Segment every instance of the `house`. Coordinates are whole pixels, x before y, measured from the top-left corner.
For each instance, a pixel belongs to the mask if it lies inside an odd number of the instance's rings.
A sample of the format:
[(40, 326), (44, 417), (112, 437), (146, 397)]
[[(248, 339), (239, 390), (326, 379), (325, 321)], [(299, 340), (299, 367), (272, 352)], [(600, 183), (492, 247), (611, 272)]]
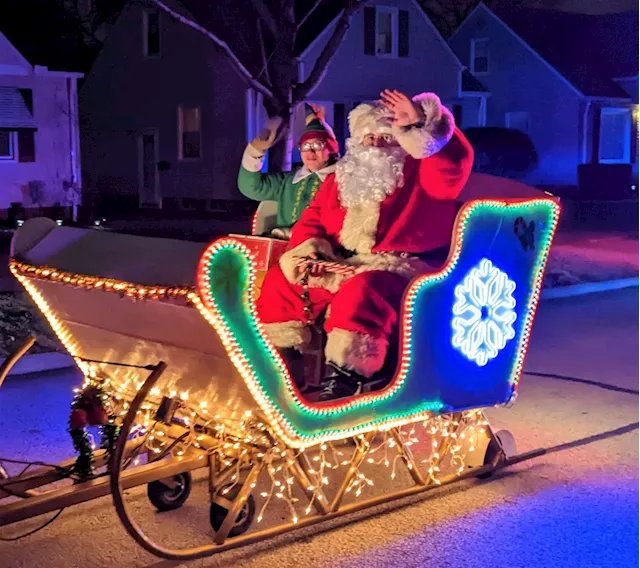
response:
[[(468, 76), (459, 60), (416, 1), (412, 0), (375, 0), (367, 3), (353, 19), (350, 27), (328, 68), (322, 81), (312, 95), (314, 102), (327, 109), (327, 116), (341, 143), (348, 136), (347, 115), (352, 108), (361, 102), (377, 100), (381, 91), (386, 88), (397, 89), (410, 95), (425, 91), (436, 92), (459, 120), (462, 112), (475, 113), (475, 118), (485, 94), (468, 81)], [(316, 33), (307, 33), (298, 46), (299, 78), (304, 81), (309, 75), (326, 42), (335, 28), (340, 12), (335, 3), (329, 3), (323, 18), (316, 19)], [(471, 114), (467, 117), (470, 124), (474, 124)]]
[[(209, 38), (165, 14), (136, 3), (127, 4), (115, 22), (81, 89), (80, 98), (84, 182), (92, 200), (117, 202), (133, 209), (140, 207), (202, 211), (218, 209), (221, 200), (244, 200), (236, 186), (237, 172), (245, 145), (259, 133), (267, 116), (260, 96), (250, 89)], [(347, 135), (347, 114), (358, 102), (377, 99), (381, 90), (390, 86), (412, 94), (426, 90), (435, 90), (454, 111), (478, 116), (487, 94), (480, 84), (471, 82), (457, 57), (414, 0), (372, 0), (356, 15), (322, 81), (310, 99), (326, 108), (326, 117), (342, 141)], [(233, 51), (247, 49), (246, 34), (255, 33), (257, 16), (246, 15), (253, 3), (221, 0), (214, 5), (200, 0), (184, 0), (177, 9), (213, 33), (223, 33), (222, 26), (240, 31), (231, 38)], [(340, 16), (340, 3), (324, 2), (299, 30), (297, 47), (299, 80), (305, 80)], [(243, 52), (244, 60), (260, 64), (260, 55)], [(301, 130), (303, 109), (299, 107), (294, 132)], [(225, 23), (214, 11), (225, 1)]]
[(538, 165), (523, 181), (542, 186), (574, 186), (589, 182), (579, 172), (593, 171), (592, 165), (615, 164), (608, 175), (621, 175), (627, 181), (626, 189), (638, 175), (638, 12), (591, 15), (515, 7), (507, 3), (491, 10), (481, 2), (449, 39), (449, 43), (461, 61), (488, 92), (482, 122), (488, 126), (502, 126), (523, 131), (528, 134), (538, 153)]
[(52, 70), (27, 60), (0, 31), (0, 218), (7, 219), (11, 211), (24, 208), (25, 215), (46, 213), (51, 215), (51, 207), (76, 207), (79, 203), (79, 189), (81, 182), (81, 170), (79, 156), (79, 136), (77, 82), (82, 75), (78, 73)]

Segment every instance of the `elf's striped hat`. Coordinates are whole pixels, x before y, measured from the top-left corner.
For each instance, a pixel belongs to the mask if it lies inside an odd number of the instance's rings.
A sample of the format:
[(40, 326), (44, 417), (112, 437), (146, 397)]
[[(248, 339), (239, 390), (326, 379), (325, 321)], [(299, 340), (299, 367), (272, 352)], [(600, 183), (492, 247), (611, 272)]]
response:
[(324, 109), (315, 105), (305, 103), (305, 127), (299, 139), (299, 146), (306, 141), (313, 139), (319, 139), (324, 141), (332, 154), (337, 154), (339, 151), (339, 146), (334, 132), (325, 119), (325, 114)]

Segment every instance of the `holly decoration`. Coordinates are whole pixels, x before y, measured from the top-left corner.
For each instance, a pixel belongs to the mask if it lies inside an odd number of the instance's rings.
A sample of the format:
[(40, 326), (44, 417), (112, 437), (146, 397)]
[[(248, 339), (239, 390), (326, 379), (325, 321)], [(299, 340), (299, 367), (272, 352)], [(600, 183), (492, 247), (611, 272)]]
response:
[(69, 421), (69, 432), (71, 436), (74, 448), (79, 455), (73, 467), (73, 473), (81, 480), (85, 480), (92, 476), (94, 456), (86, 429), (87, 426), (99, 426), (101, 431), (101, 448), (111, 453), (120, 428), (113, 423), (113, 417), (109, 415), (104, 407), (103, 401), (105, 396), (100, 386), (90, 385), (76, 395), (72, 403)]

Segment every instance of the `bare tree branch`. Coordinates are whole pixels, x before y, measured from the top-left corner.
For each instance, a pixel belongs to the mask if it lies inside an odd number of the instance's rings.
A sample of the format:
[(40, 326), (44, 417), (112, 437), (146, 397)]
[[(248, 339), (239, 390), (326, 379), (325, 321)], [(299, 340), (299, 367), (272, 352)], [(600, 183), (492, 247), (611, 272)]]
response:
[(305, 100), (321, 81), (326, 73), (327, 68), (341, 43), (350, 25), (351, 18), (360, 8), (365, 0), (347, 0), (344, 9), (333, 33), (318, 58), (308, 78), (302, 83), (295, 86), (293, 90), (292, 105), (295, 105)]
[(265, 79), (269, 85), (271, 85), (271, 81), (269, 72), (268, 67), (269, 59), (266, 54), (266, 49), (262, 31), (262, 25), (259, 19), (257, 22), (258, 35), (262, 60), (262, 67), (256, 78), (260, 78), (264, 72)]
[(276, 37), (278, 33), (278, 28), (276, 20), (274, 16), (268, 6), (261, 0), (251, 0), (251, 2), (258, 13), (264, 22), (267, 26), (270, 32)]
[(308, 11), (300, 20), (297, 25), (297, 31), (299, 31), (302, 26), (306, 21), (309, 17), (317, 8), (322, 2), (324, 0), (315, 0), (314, 4), (311, 7)]
[(242, 63), (227, 44), (216, 35), (198, 24), (176, 12), (169, 7), (160, 0), (148, 0), (153, 4), (176, 20), (188, 26), (204, 35), (213, 41), (217, 48), (228, 57), (236, 69), (247, 81), (252, 88), (269, 98), (275, 98), (273, 92), (265, 85), (253, 77), (251, 73)]

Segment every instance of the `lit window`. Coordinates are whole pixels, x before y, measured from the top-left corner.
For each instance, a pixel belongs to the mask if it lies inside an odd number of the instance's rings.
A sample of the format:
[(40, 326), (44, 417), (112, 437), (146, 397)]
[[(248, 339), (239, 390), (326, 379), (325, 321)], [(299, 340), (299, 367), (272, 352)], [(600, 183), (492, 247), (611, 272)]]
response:
[(489, 70), (489, 39), (473, 39), (471, 43), (471, 55), (470, 59), (471, 63), (471, 73), (478, 74), (487, 73)]
[(181, 107), (178, 108), (178, 130), (179, 158), (183, 160), (196, 159), (201, 159), (201, 111), (200, 107)]
[(160, 16), (158, 10), (154, 11), (145, 11), (144, 13), (143, 19), (144, 54), (148, 57), (154, 57), (160, 55)]
[(16, 132), (3, 130), (0, 130), (0, 161), (12, 161), (16, 159)]

